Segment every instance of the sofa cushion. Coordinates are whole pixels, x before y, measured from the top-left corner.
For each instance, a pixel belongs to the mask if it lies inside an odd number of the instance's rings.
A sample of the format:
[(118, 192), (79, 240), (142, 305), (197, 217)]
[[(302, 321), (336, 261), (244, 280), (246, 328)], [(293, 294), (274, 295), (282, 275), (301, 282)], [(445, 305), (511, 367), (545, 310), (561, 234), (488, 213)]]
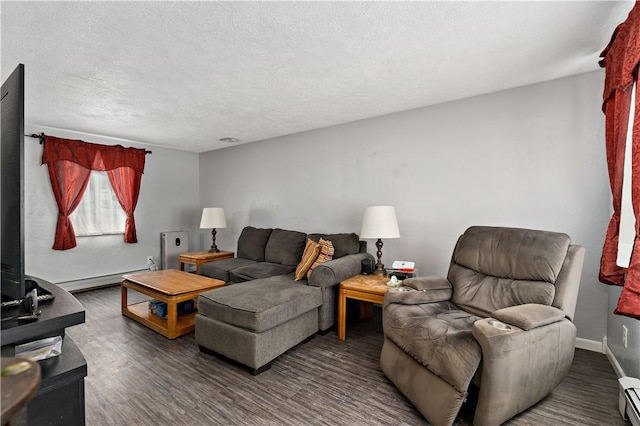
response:
[(302, 256), (305, 247), (306, 239), (306, 234), (301, 232), (279, 229), (274, 229), (271, 233), (265, 249), (265, 261), (268, 262), (286, 265), (290, 265), (294, 267), (298, 264)]
[(317, 258), (314, 262), (309, 269), (307, 273), (307, 277), (311, 277), (312, 274), (316, 267), (331, 260), (332, 260), (334, 252), (334, 248), (331, 241), (325, 240), (321, 238), (319, 242), (320, 248), (320, 252)]
[(306, 244), (300, 263), (296, 267), (294, 276), (296, 281), (300, 280), (306, 277), (309, 269), (315, 261), (320, 253), (321, 247), (318, 243), (308, 238)]
[(294, 281), (292, 275), (284, 277), (272, 277), (220, 288), (213, 291), (202, 293), (198, 299), (198, 311), (202, 315), (255, 332), (263, 332), (286, 322), (313, 309), (317, 309), (322, 303), (322, 292), (320, 288), (308, 286)]
[(360, 243), (359, 236), (354, 233), (339, 233), (337, 234), (310, 234), (309, 238), (316, 242), (319, 242), (320, 238), (331, 241), (334, 248), (334, 253), (333, 258), (336, 259), (348, 255), (360, 253)]
[(229, 271), (233, 270), (240, 267), (257, 264), (255, 261), (241, 258), (232, 258), (219, 261), (211, 262), (200, 265), (200, 275), (222, 280), (226, 282), (231, 281)]
[(233, 269), (229, 273), (230, 281), (236, 283), (275, 276), (289, 274), (295, 270), (295, 266), (284, 265), (267, 262), (259, 262)]
[(251, 226), (247, 226), (243, 230), (238, 240), (238, 244), (237, 257), (247, 259), (253, 260), (257, 262), (261, 262), (265, 261), (265, 249), (270, 236), (273, 230), (269, 228), (256, 228)]

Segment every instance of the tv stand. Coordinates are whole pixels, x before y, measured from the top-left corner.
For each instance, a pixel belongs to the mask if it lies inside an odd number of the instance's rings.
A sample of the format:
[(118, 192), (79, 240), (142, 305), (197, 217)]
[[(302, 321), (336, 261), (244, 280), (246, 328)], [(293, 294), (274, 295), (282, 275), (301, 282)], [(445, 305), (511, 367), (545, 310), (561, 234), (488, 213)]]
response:
[[(81, 351), (69, 336), (65, 336), (65, 328), (86, 322), (84, 308), (71, 294), (57, 286), (40, 279), (33, 278), (39, 287), (51, 293), (56, 298), (52, 302), (39, 305), (40, 315), (37, 321), (26, 324), (7, 324), (12, 321), (3, 321), (0, 337), (2, 357), (15, 357), (15, 345), (55, 336), (63, 337), (62, 354), (56, 357), (39, 361), (42, 375), (40, 388), (27, 407), (27, 422), (29, 426), (48, 425), (85, 425), (84, 398), (84, 379), (87, 374), (87, 365)], [(2, 311), (2, 316), (14, 314), (18, 315), (18, 307)]]

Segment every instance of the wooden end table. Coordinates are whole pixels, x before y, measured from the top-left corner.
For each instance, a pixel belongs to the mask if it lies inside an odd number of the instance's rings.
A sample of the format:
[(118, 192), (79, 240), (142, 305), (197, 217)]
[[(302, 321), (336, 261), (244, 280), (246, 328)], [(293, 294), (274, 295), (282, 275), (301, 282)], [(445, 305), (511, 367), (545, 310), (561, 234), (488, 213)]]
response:
[[(178, 270), (169, 269), (164, 270), (124, 275), (121, 286), (121, 306), (122, 314), (146, 326), (170, 339), (195, 331), (195, 311), (178, 316), (177, 311), (177, 303), (197, 298), (199, 294), (209, 290), (224, 286), (226, 282)], [(127, 302), (127, 288), (167, 303), (167, 318), (162, 318), (150, 312), (148, 308), (148, 301), (130, 305)]]
[(195, 252), (188, 252), (179, 254), (180, 271), (184, 271), (185, 267), (185, 263), (190, 264), (196, 265), (196, 274), (199, 274), (200, 265), (206, 263), (225, 259), (234, 257), (234, 252), (228, 251), (213, 252), (203, 251), (197, 251)]
[(360, 308), (360, 314), (361, 318), (371, 317), (372, 303), (382, 304), (386, 293), (390, 287), (385, 284), (389, 281), (389, 276), (371, 275), (357, 275), (339, 283), (338, 316), (338, 339), (344, 341), (346, 338), (346, 299), (349, 298), (361, 301)]

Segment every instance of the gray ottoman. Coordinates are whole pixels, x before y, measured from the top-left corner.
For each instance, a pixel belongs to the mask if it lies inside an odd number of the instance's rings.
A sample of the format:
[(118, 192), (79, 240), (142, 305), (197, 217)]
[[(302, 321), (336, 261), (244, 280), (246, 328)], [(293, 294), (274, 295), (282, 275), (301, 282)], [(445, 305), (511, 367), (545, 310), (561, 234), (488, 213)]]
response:
[(250, 368), (255, 375), (271, 367), (271, 361), (318, 331), (318, 308), (322, 303), (322, 293), (320, 288), (306, 285), (306, 281), (296, 282), (288, 276), (277, 276), (228, 286), (201, 294), (198, 299), (198, 310), (195, 321), (195, 339), (203, 352), (211, 351), (236, 361)]

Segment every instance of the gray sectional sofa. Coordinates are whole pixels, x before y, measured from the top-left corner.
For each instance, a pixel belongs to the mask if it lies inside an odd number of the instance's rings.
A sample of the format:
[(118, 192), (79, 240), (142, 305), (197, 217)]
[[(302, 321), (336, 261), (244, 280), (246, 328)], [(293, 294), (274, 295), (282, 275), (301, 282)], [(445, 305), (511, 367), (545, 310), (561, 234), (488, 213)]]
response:
[[(292, 230), (256, 228), (249, 226), (244, 228), (239, 238), (236, 257), (202, 265), (199, 274), (224, 281), (230, 285), (199, 295), (196, 319), (196, 340), (201, 350), (222, 355), (247, 366), (256, 374), (270, 367), (272, 361), (284, 352), (318, 332), (324, 333), (334, 325), (336, 319), (338, 283), (361, 272), (362, 259), (374, 259), (366, 250), (366, 242), (360, 241), (357, 234), (307, 234)], [(295, 270), (302, 257), (307, 238), (317, 242), (321, 238), (331, 241), (334, 247), (333, 259), (316, 267), (309, 278), (296, 281), (294, 277)]]

